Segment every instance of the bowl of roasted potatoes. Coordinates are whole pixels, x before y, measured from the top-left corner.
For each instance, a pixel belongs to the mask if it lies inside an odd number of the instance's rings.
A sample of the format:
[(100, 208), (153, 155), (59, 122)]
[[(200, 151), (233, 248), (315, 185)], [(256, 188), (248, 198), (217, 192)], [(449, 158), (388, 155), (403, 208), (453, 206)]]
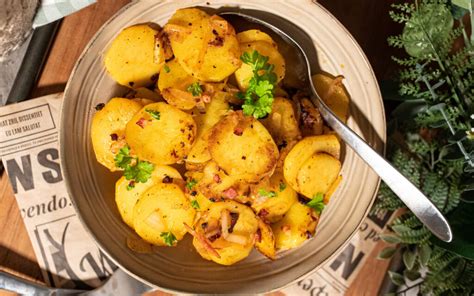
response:
[(142, 281), (169, 291), (191, 293), (260, 293), (277, 290), (311, 273), (337, 253), (358, 229), (369, 210), (379, 185), (379, 178), (339, 138), (324, 122), (310, 98), (307, 85), (302, 85), (301, 71), (287, 45), (278, 35), (256, 24), (240, 25), (218, 12), (223, 9), (264, 11), (294, 24), (308, 35), (317, 54), (317, 73), (311, 76), (318, 93), (335, 114), (378, 150), (384, 152), (385, 122), (382, 102), (374, 74), (363, 52), (343, 26), (321, 6), (310, 1), (274, 1), (271, 6), (265, 1), (223, 1), (136, 1), (125, 7), (104, 25), (86, 47), (75, 67), (66, 88), (62, 113), (60, 142), (63, 171), (70, 196), (83, 223), (104, 253), (117, 265)]

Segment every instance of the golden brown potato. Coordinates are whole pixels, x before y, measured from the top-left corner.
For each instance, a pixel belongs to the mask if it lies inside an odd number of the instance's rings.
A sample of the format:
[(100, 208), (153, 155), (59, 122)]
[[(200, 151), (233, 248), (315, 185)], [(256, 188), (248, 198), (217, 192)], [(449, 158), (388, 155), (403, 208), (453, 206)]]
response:
[(189, 110), (195, 107), (199, 96), (193, 96), (193, 94), (187, 90), (190, 86), (196, 83), (199, 84), (198, 80), (187, 73), (176, 59), (173, 59), (165, 64), (164, 69), (160, 74), (158, 81), (158, 87), (164, 99), (171, 105), (184, 110)]
[(184, 69), (191, 75), (202, 81), (216, 82), (221, 81), (232, 74), (241, 65), (240, 56), (240, 52), (234, 28), (228, 22), (216, 15), (211, 17), (203, 11), (196, 8), (178, 9), (165, 26), (164, 29), (168, 36), (174, 53), (176, 58)]
[(187, 232), (184, 223), (191, 225), (194, 219), (195, 211), (181, 189), (175, 184), (158, 183), (151, 187), (142, 194), (134, 206), (133, 217), (133, 222), (134, 228), (138, 235), (148, 242), (156, 245), (163, 246), (170, 245), (164, 240), (164, 236), (172, 234), (176, 239), (176, 241), (171, 241), (173, 246), (178, 241), (182, 239)]
[(197, 125), (197, 138), (185, 162), (194, 164), (203, 163), (209, 161), (211, 157), (208, 146), (208, 140), (212, 127), (228, 113), (229, 109), (229, 105), (226, 99), (226, 93), (222, 92), (217, 92), (213, 97), (210, 103), (206, 105), (204, 113), (197, 111), (197, 114), (194, 119)]
[(275, 243), (277, 250), (286, 250), (298, 247), (306, 240), (314, 235), (318, 220), (318, 215), (309, 207), (298, 202), (295, 202), (284, 216), (282, 220), (272, 225), (273, 233), (275, 237)]
[(209, 209), (197, 223), (192, 234), (194, 235), (193, 244), (200, 255), (204, 258), (223, 265), (231, 265), (247, 257), (252, 249), (258, 227), (258, 220), (251, 209), (246, 206), (234, 201), (214, 202)]
[(155, 166), (154, 170), (150, 179), (144, 183), (134, 183), (134, 188), (129, 188), (130, 180), (128, 180), (123, 176), (116, 182), (115, 191), (115, 200), (119, 211), (124, 222), (128, 225), (133, 228), (133, 210), (135, 205), (141, 194), (154, 185), (158, 183), (162, 183), (164, 182), (171, 183), (173, 179), (183, 179), (177, 170), (169, 166)]
[[(268, 63), (274, 65), (274, 71), (277, 76), (277, 82), (281, 81), (285, 75), (285, 61), (283, 57), (273, 45), (265, 41), (253, 41), (255, 42), (243, 43), (240, 44), (240, 48), (242, 52), (248, 52), (250, 55), (254, 50), (259, 52), (260, 54), (269, 58)], [(235, 77), (238, 85), (241, 90), (247, 90), (250, 79), (254, 76), (251, 66), (246, 64), (242, 64), (242, 65), (235, 73)]]
[(143, 99), (147, 99), (156, 102), (163, 101), (163, 100), (160, 95), (156, 92), (144, 87), (141, 87), (130, 91), (132, 92), (131, 95), (134, 98)]
[(268, 34), (257, 29), (250, 29), (252, 30), (248, 30), (238, 33), (237, 36), (238, 41), (241, 45), (243, 43), (248, 43), (256, 41), (264, 41), (271, 44), (273, 47), (277, 48), (277, 44), (274, 41)]
[(323, 74), (317, 74), (312, 76), (313, 83), (318, 93), (323, 100), (334, 113), (344, 122), (346, 122), (349, 114), (349, 95), (342, 82), (343, 77), (341, 76), (334, 78), (328, 76)]
[(290, 142), (294, 140), (299, 140), (301, 137), (301, 135), (293, 106), (291, 101), (284, 98), (278, 97), (274, 99), (272, 107), (272, 112), (266, 118), (261, 120), (262, 124), (265, 126), (272, 136), (277, 145)]
[(155, 101), (148, 99), (144, 98), (140, 98), (136, 97), (138, 98), (133, 98), (132, 100), (139, 103), (143, 106), (149, 105), (150, 104), (155, 103)]
[(266, 222), (273, 223), (281, 219), (285, 213), (289, 210), (293, 203), (297, 201), (297, 194), (285, 181), (281, 172), (275, 172), (270, 178), (269, 180), (265, 180), (253, 186), (252, 194), (253, 196), (252, 207), (259, 217)]
[(114, 159), (116, 154), (126, 144), (124, 140), (125, 136), (125, 129), (127, 122), (143, 107), (140, 103), (124, 98), (112, 98), (103, 108), (95, 113), (92, 120), (91, 131), (91, 135), (92, 145), (98, 162), (106, 167), (111, 171), (117, 171), (122, 169), (116, 167)]
[(104, 59), (105, 68), (115, 81), (122, 85), (127, 86), (132, 88), (136, 88), (152, 84), (156, 81), (159, 72), (164, 63), (164, 56), (159, 56), (157, 61), (155, 54), (155, 36), (160, 32), (147, 24), (141, 24), (129, 27), (125, 29), (113, 40), (111, 45), (105, 54)]
[(297, 181), (298, 174), (303, 165), (316, 153), (327, 153), (337, 159), (339, 158), (340, 150), (340, 145), (339, 141), (335, 135), (321, 135), (315, 136), (307, 137), (297, 143), (290, 151), (285, 159), (283, 169), (285, 179), (292, 188), (297, 192), (301, 192), (301, 189)]
[(279, 152), (271, 136), (262, 124), (253, 117), (244, 116), (241, 111), (231, 113), (225, 117), (215, 125), (209, 138), (209, 150), (214, 161), (228, 174), (253, 183), (257, 182), (264, 177), (272, 173), (278, 159)]
[(173, 164), (183, 160), (190, 150), (194, 141), (196, 133), (196, 125), (191, 115), (165, 103), (160, 102), (145, 106), (128, 122), (125, 133), (127, 142), (139, 159), (146, 160), (156, 164)]
[(309, 198), (313, 198), (318, 193), (326, 194), (330, 187), (335, 181), (339, 175), (341, 164), (339, 160), (328, 154), (324, 153), (314, 153), (300, 168), (297, 177), (297, 182), (300, 193)]
[(257, 250), (270, 259), (274, 260), (276, 259), (275, 240), (272, 229), (270, 226), (259, 219), (258, 230), (257, 230), (255, 246)]

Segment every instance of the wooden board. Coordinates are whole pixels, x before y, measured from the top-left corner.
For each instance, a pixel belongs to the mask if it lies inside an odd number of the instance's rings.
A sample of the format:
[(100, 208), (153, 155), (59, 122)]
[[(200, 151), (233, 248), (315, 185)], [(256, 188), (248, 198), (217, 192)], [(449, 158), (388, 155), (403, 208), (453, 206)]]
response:
[[(100, 0), (99, 2), (79, 12), (64, 18), (36, 88), (33, 92), (33, 97), (59, 92), (63, 90), (75, 62), (90, 39), (106, 20), (110, 18), (114, 13), (129, 1), (125, 0)], [(357, 39), (368, 56), (379, 79), (384, 79), (391, 75), (395, 67), (390, 60), (390, 55), (394, 52), (386, 45), (386, 36), (393, 34), (399, 29), (388, 17), (389, 3), (385, 1), (362, 0), (358, 1), (336, 0), (319, 1), (341, 21)], [(35, 256), (9, 183), (5, 174), (0, 178), (0, 227), (2, 234), (0, 238), (0, 269), (37, 282), (42, 282), (41, 271), (37, 265)], [(381, 261), (374, 258), (384, 246), (381, 242), (374, 250), (354, 283), (350, 288), (347, 295), (376, 295), (388, 265), (388, 261)], [(0, 291), (0, 295), (11, 295), (5, 294)], [(165, 295), (161, 293), (154, 295)]]

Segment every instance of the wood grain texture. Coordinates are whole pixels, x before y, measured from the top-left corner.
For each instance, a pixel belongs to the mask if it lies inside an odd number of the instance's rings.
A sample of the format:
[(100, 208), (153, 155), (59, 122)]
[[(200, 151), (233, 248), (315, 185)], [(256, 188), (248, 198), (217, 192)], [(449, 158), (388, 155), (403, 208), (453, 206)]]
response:
[[(86, 45), (102, 24), (124, 5), (130, 1), (126, 0), (99, 0), (98, 3), (65, 18), (62, 23), (43, 70), (33, 95), (35, 97), (62, 91), (76, 61)], [(378, 79), (387, 79), (392, 75), (395, 65), (391, 62), (390, 57), (394, 52), (386, 43), (386, 36), (399, 32), (400, 28), (389, 20), (388, 12), (390, 3), (385, 1), (361, 0), (357, 1), (337, 0), (320, 0), (319, 2), (338, 18), (345, 25), (361, 46), (367, 55), (373, 67)], [(0, 268), (29, 279), (42, 282), (41, 271), (36, 263), (36, 259), (11, 188), (4, 174), (0, 180), (0, 228), (2, 235), (0, 235)], [(379, 243), (370, 256), (356, 280), (346, 295), (376, 295), (388, 265), (388, 261), (381, 261), (374, 258), (383, 247), (383, 243)], [(169, 295), (163, 292), (150, 295)]]

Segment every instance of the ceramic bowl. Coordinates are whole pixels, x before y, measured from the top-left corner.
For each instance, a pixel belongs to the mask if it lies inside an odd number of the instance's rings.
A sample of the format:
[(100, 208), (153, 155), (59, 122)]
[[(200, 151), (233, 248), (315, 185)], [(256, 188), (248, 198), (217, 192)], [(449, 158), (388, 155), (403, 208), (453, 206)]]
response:
[(380, 179), (351, 149), (345, 148), (342, 172), (343, 180), (323, 214), (315, 236), (299, 248), (281, 253), (276, 261), (271, 261), (254, 251), (248, 258), (232, 266), (221, 266), (201, 258), (193, 249), (190, 235), (175, 248), (160, 248), (154, 254), (138, 254), (127, 247), (126, 240), (134, 232), (121, 219), (114, 200), (114, 185), (119, 176), (111, 173), (97, 163), (91, 145), (90, 128), (95, 106), (125, 92), (107, 74), (103, 65), (103, 55), (114, 38), (122, 29), (131, 25), (150, 21), (163, 25), (177, 9), (192, 6), (215, 8), (226, 6), (265, 11), (289, 20), (306, 32), (311, 37), (317, 52), (320, 69), (331, 74), (345, 76), (344, 84), (351, 96), (350, 117), (347, 124), (379, 151), (383, 151), (385, 136), (385, 121), (383, 105), (377, 82), (368, 60), (356, 42), (342, 25), (320, 5), (309, 0), (287, 1), (213, 0), (197, 1), (136, 1), (123, 8), (101, 28), (83, 52), (73, 71), (66, 88), (62, 112), (60, 141), (62, 166), (69, 194), (85, 227), (95, 239), (100, 248), (119, 266), (129, 273), (145, 282), (169, 291), (196, 293), (258, 293), (276, 290), (297, 280), (314, 271), (338, 252), (357, 230), (373, 203)]

